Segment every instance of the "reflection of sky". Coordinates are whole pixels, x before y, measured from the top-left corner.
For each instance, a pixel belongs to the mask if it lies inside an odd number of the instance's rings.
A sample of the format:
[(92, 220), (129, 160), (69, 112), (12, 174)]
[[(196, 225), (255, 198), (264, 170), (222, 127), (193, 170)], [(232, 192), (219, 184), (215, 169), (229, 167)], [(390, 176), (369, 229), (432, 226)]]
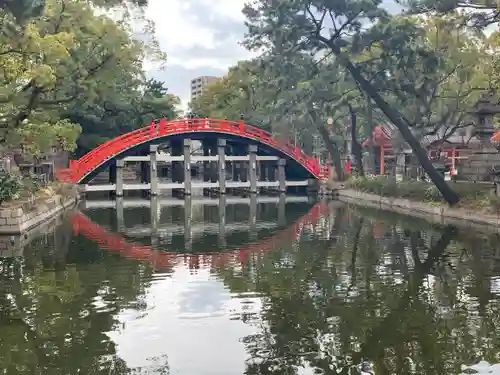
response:
[[(244, 345), (240, 342), (241, 338), (255, 332), (251, 326), (238, 320), (231, 320), (231, 315), (241, 311), (241, 300), (232, 298), (230, 293), (221, 282), (211, 275), (208, 270), (201, 270), (196, 274), (192, 274), (182, 265), (178, 265), (170, 278), (158, 278), (149, 289), (146, 297), (147, 309), (146, 314), (131, 310), (125, 311), (118, 316), (121, 324), (117, 330), (108, 334), (117, 345), (117, 354), (131, 367), (148, 366), (148, 358), (166, 355), (172, 374), (193, 375), (207, 375), (242, 374), (245, 369), (244, 365), (247, 358)], [(254, 303), (253, 307), (259, 309), (260, 304)]]
[(477, 364), (472, 366), (462, 366), (462, 371), (464, 371), (461, 375), (471, 374), (482, 375), (490, 374), (491, 375), (500, 375), (500, 364), (491, 365), (484, 361), (482, 361)]

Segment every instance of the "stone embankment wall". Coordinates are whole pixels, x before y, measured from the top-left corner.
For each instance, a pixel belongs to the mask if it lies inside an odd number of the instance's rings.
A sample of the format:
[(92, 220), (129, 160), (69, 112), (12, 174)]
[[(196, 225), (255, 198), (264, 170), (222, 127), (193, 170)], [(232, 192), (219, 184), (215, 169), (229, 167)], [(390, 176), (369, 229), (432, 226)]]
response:
[(42, 196), (28, 202), (11, 202), (0, 205), (0, 235), (9, 235), (22, 234), (46, 221), (50, 220), (56, 215), (66, 209), (74, 206), (78, 200), (79, 194), (76, 186), (70, 185), (66, 185), (60, 187), (49, 196)]
[(339, 200), (348, 203), (367, 207), (371, 207), (384, 210), (425, 219), (434, 223), (455, 225), (463, 227), (473, 227), (479, 229), (484, 229), (500, 231), (500, 213), (496, 214), (485, 213), (461, 208), (455, 208), (444, 205), (432, 205), (427, 203), (397, 198), (389, 198), (348, 189), (339, 189), (337, 195)]

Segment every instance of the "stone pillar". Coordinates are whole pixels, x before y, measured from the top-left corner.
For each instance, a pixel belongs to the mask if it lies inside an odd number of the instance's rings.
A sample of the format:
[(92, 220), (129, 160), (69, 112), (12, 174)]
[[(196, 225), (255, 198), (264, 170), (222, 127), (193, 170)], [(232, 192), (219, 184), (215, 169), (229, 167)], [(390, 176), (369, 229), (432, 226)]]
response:
[[(206, 161), (203, 161), (203, 181), (208, 182), (206, 181), (210, 181), (210, 162)], [(207, 141), (203, 142), (203, 156), (210, 156), (210, 146)]]
[(256, 240), (258, 236), (257, 235), (257, 230), (256, 226), (257, 220), (257, 195), (253, 193), (250, 197), (249, 218), (249, 223), (250, 239), (252, 240)]
[(184, 192), (187, 196), (191, 194), (191, 139), (184, 139), (183, 148), (184, 146)]
[(235, 161), (231, 161), (231, 171), (232, 181), (237, 181), (236, 167), (236, 163)]
[(108, 180), (109, 184), (115, 184), (116, 182), (116, 169), (117, 171), (116, 163), (116, 159), (113, 163), (112, 161), (109, 167), (109, 175)]
[(123, 197), (120, 196), (116, 198), (116, 206), (117, 226), (117, 232), (122, 234), (125, 230), (124, 213), (124, 201)]
[(160, 213), (159, 199), (156, 195), (152, 195), (151, 197), (150, 204), (150, 212), (151, 234), (151, 244), (156, 246), (159, 242), (158, 230)]
[(279, 159), (278, 164), (278, 173), (279, 189), (278, 187), (279, 192), (286, 193), (287, 188), (286, 187), (286, 172), (285, 174), (286, 159)]
[(141, 183), (148, 183), (149, 181), (149, 169), (148, 162), (146, 161), (141, 161), (140, 164), (140, 179)]
[(191, 196), (187, 195), (185, 196), (184, 215), (184, 228), (185, 246), (185, 250), (191, 250), (192, 248), (192, 200)]
[(218, 139), (218, 172), (219, 190), (220, 194), (225, 194), (226, 192), (226, 184), (225, 161), (225, 154), (226, 140), (224, 139)]
[[(183, 171), (182, 162), (177, 161), (173, 161), (171, 162), (172, 168), (172, 182), (176, 182), (178, 183), (183, 181), (184, 174)], [(182, 142), (179, 140), (172, 140), (171, 143), (171, 155), (174, 156), (181, 156), (183, 153), (183, 149)]]
[(268, 174), (269, 167), (268, 162), (264, 161), (261, 161), (260, 164), (260, 180), (263, 181), (269, 181), (269, 172)]
[(159, 183), (158, 178), (158, 172), (157, 157), (158, 145), (150, 145), (150, 169), (149, 173), (150, 181), (150, 195), (155, 197), (158, 193), (158, 187)]
[(117, 197), (122, 197), (123, 195), (124, 174), (125, 161), (123, 159), (120, 159), (116, 160), (116, 180), (115, 182), (116, 186), (115, 193)]
[(250, 145), (248, 149), (249, 155), (249, 165), (248, 172), (250, 184), (250, 192), (252, 193), (256, 193), (257, 191), (257, 161), (256, 159), (258, 147), (257, 145)]
[[(217, 161), (211, 161), (210, 164), (210, 180), (213, 184), (214, 183), (218, 181), (218, 165)], [(217, 149), (217, 144), (212, 144), (210, 150), (210, 155), (213, 156), (217, 156), (218, 148)]]
[(318, 180), (314, 179), (308, 179), (308, 185), (306, 189), (306, 193), (309, 195), (312, 194), (316, 194), (319, 190), (319, 184)]
[(218, 208), (219, 214), (219, 234), (218, 232), (219, 246), (222, 250), (223, 249), (227, 246), (226, 239), (226, 195), (220, 195), (219, 200), (219, 204)]
[(286, 226), (286, 195), (282, 193), (279, 195), (278, 210), (278, 226), (282, 227)]
[(404, 176), (405, 168), (405, 155), (403, 151), (399, 149), (396, 158), (396, 171), (395, 169), (396, 181), (398, 181), (399, 182), (403, 180)]
[(266, 166), (266, 181), (276, 181), (276, 172), (275, 174), (276, 166), (275, 164), (273, 160), (273, 162), (268, 162), (268, 164)]

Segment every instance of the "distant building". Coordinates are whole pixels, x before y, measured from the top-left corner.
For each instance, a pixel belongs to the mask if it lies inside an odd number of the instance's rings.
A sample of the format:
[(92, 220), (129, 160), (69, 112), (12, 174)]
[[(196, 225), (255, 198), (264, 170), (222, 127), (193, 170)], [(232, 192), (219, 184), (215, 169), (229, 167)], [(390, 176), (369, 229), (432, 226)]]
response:
[(191, 101), (195, 99), (199, 96), (200, 96), (204, 89), (209, 85), (215, 83), (222, 78), (214, 76), (201, 76), (191, 80)]

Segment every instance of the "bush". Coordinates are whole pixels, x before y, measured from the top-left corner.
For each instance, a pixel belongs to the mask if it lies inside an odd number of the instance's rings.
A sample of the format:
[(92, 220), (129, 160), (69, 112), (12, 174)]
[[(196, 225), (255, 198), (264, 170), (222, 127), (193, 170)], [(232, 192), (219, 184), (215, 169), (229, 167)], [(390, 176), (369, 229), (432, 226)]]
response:
[(0, 171), (0, 204), (7, 201), (18, 198), (23, 185), (21, 180), (18, 176), (12, 175), (4, 171)]
[(394, 178), (383, 176), (372, 176), (365, 178), (353, 178), (347, 181), (346, 187), (365, 192), (388, 197), (417, 198), (423, 199), (425, 189), (430, 185), (425, 183), (413, 180), (404, 180), (398, 183)]

